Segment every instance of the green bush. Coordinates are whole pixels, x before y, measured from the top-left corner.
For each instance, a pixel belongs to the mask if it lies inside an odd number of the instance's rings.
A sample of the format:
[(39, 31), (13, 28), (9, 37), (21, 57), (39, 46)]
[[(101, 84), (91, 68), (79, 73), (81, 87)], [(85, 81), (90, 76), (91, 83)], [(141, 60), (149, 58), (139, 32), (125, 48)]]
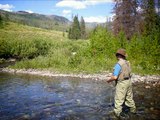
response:
[(126, 46), (130, 61), (133, 63), (133, 68), (134, 72), (136, 72), (146, 74), (159, 73), (160, 63), (159, 61), (160, 57), (160, 45), (158, 43), (158, 37), (154, 36), (154, 38), (150, 36), (134, 36), (131, 40), (131, 42)]
[(106, 28), (99, 26), (90, 34), (89, 40), (68, 40), (60, 33), (56, 31), (52, 31), (33, 28), (28, 27), (19, 25), (12, 24), (7, 26), (0, 30), (0, 58), (17, 57), (23, 59), (19, 62), (17, 62), (15, 66), (10, 66), (13, 68), (22, 68), (26, 69), (30, 68), (39, 69), (46, 69), (63, 72), (76, 72), (95, 73), (109, 70), (110, 72), (117, 61), (115, 56), (115, 52), (120, 48), (126, 48), (128, 56), (127, 58), (130, 62), (132, 67), (132, 71), (135, 73), (148, 74), (159, 74), (160, 70), (160, 44), (159, 33), (155, 33), (147, 36), (143, 36), (137, 35), (133, 36), (131, 40), (127, 41), (124, 34), (122, 30), (118, 36), (114, 36), (110, 31), (106, 30)]

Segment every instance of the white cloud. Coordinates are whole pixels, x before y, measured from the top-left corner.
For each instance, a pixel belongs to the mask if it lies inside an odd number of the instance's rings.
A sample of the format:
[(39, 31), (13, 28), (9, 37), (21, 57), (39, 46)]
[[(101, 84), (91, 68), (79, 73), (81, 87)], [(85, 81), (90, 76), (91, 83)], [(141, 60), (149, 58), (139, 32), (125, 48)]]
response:
[(64, 0), (59, 2), (55, 5), (58, 7), (68, 7), (76, 9), (82, 9), (86, 8), (85, 4), (81, 1), (69, 0)]
[(95, 17), (91, 16), (89, 17), (84, 17), (85, 22), (93, 22), (102, 23), (106, 22), (106, 20), (107, 18), (103, 16), (101, 16)]
[(94, 5), (106, 3), (113, 3), (113, 0), (86, 0), (83, 2), (87, 5)]
[(59, 2), (55, 5), (58, 7), (69, 7), (75, 9), (84, 9), (88, 6), (93, 5), (106, 3), (110, 3), (114, 1), (110, 0), (85, 0), (81, 1), (77, 0), (63, 0)]
[(160, 9), (157, 7), (155, 7), (155, 10), (158, 14), (160, 11)]
[(110, 14), (109, 16), (106, 16), (106, 21), (109, 22), (113, 21), (115, 16), (115, 12), (114, 14)]
[(33, 11), (29, 10), (24, 10), (29, 13), (35, 13)]
[(63, 10), (62, 13), (65, 14), (70, 14), (71, 12), (71, 10)]
[(71, 12), (73, 11), (69, 10), (63, 10), (62, 13), (64, 17), (70, 17), (71, 16)]
[(6, 5), (0, 4), (0, 9), (7, 11), (13, 11), (11, 9), (15, 7), (13, 5), (5, 4)]

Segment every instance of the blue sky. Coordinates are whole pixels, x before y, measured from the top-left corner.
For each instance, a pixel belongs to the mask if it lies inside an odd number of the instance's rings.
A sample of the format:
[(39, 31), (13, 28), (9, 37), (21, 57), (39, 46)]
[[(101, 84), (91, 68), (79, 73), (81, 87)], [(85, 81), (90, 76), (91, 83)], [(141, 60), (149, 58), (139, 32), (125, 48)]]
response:
[(107, 18), (112, 16), (112, 10), (113, 12), (114, 3), (111, 1), (113, 0), (0, 0), (0, 9), (2, 9), (8, 11), (26, 11), (32, 13), (36, 13), (48, 15), (56, 15), (63, 16), (69, 19), (70, 20), (72, 20), (72, 16), (77, 15), (78, 13), (79, 19), (82, 15), (86, 23), (87, 22), (105, 22)]

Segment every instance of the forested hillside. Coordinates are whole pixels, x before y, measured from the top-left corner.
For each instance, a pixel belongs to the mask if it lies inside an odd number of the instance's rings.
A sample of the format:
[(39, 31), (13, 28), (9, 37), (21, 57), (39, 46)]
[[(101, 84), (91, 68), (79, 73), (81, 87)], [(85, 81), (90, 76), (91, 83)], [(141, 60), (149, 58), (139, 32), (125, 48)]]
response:
[(3, 20), (4, 18), (6, 21), (10, 21), (18, 23), (25, 25), (34, 26), (32, 27), (37, 27), (41, 28), (54, 30), (65, 31), (68, 29), (70, 22), (68, 19), (61, 16), (51, 15), (43, 15), (34, 13), (30, 13), (23, 11), (13, 12), (9, 12), (1, 10), (0, 9), (0, 14)]

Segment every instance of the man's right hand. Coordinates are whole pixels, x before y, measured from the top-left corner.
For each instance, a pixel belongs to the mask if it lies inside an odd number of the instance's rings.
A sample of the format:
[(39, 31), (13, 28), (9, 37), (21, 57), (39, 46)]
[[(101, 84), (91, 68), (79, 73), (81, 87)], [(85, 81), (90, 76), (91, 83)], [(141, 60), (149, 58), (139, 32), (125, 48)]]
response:
[(113, 81), (117, 80), (117, 76), (110, 76), (112, 77), (108, 80), (106, 81), (109, 83)]

